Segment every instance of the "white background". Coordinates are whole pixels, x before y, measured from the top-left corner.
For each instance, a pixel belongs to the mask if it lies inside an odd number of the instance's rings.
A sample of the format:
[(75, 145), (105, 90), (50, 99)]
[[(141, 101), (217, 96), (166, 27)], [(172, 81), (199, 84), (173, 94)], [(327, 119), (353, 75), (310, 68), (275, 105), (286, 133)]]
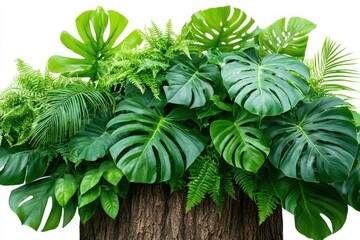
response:
[[(58, 0), (54, 1), (44, 0), (9, 0), (0, 2), (0, 89), (4, 88), (10, 84), (16, 72), (15, 59), (20, 58), (38, 69), (45, 70), (48, 57), (55, 54), (69, 56), (69, 52), (61, 43), (59, 39), (61, 31), (65, 30), (76, 36), (74, 20), (81, 12), (101, 6), (106, 10), (112, 9), (121, 13), (129, 19), (128, 31), (138, 28), (142, 28), (152, 20), (160, 26), (164, 26), (168, 19), (172, 19), (175, 29), (179, 30), (183, 23), (189, 20), (192, 13), (211, 7), (230, 5), (244, 10), (247, 14), (255, 19), (258, 26), (264, 28), (280, 18), (296, 16), (307, 18), (317, 24), (317, 28), (311, 33), (307, 55), (312, 56), (314, 51), (320, 49), (326, 35), (343, 44), (356, 58), (360, 58), (359, 30), (360, 16), (357, 0), (328, 1), (306, 0), (239, 0), (235, 1), (195, 0), (69, 0)], [(79, 221), (77, 216), (67, 227), (44, 233), (34, 231), (26, 226), (22, 226), (16, 215), (11, 211), (8, 205), (8, 197), (12, 187), (6, 187), (0, 186), (0, 239), (23, 240), (56, 240), (61, 239), (74, 240), (78, 239), (78, 229)], [(336, 234), (328, 238), (333, 240), (358, 239), (359, 237), (355, 235), (360, 221), (360, 214), (351, 209), (344, 227)], [(300, 240), (307, 239), (296, 232), (292, 216), (284, 212), (284, 240)], [(360, 103), (354, 102), (359, 109)], [(356, 88), (360, 89), (360, 84), (357, 84)]]

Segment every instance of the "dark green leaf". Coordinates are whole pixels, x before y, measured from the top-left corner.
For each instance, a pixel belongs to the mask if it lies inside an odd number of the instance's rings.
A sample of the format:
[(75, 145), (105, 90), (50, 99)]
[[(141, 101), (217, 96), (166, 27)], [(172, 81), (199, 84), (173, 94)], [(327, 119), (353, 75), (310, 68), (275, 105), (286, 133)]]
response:
[[(274, 181), (275, 190), (282, 203), (283, 207), (294, 215), (296, 228), (299, 232), (312, 239), (323, 239), (333, 233), (338, 231), (344, 225), (347, 214), (347, 205), (341, 196), (335, 189), (328, 185), (319, 183), (308, 183), (300, 180), (288, 178), (284, 176), (282, 176)], [(332, 225), (332, 229), (330, 229), (326, 222), (326, 218), (328, 218)]]
[(86, 224), (91, 218), (95, 213), (96, 212), (98, 207), (99, 201), (95, 201), (82, 207), (79, 207), (79, 210), (78, 210), (81, 223), (84, 224)]
[(316, 26), (315, 24), (305, 19), (297, 17), (292, 17), (286, 22), (285, 18), (280, 19), (263, 30), (259, 33), (260, 55), (263, 56), (274, 53), (279, 54), (284, 54), (292, 56), (298, 58), (303, 59), (304, 57), (308, 39), (308, 35)]
[(168, 102), (181, 105), (190, 106), (190, 108), (194, 108), (204, 106), (208, 100), (212, 97), (214, 91), (211, 83), (220, 78), (220, 73), (218, 67), (213, 64), (208, 64), (205, 56), (201, 58), (194, 54), (191, 54), (190, 58), (184, 54), (174, 57), (171, 61), (171, 67), (166, 77), (169, 86), (165, 86), (164, 89)]
[(152, 183), (156, 181), (168, 181), (171, 177), (182, 176), (184, 172), (194, 161), (204, 148), (206, 142), (203, 136), (176, 122), (178, 120), (176, 115), (164, 116), (154, 109), (151, 109), (133, 100), (128, 99), (123, 101), (118, 105), (116, 111), (120, 114), (109, 122), (108, 127), (114, 126), (118, 126), (113, 135), (114, 137), (123, 136), (115, 145), (110, 148), (110, 152), (117, 165), (130, 182), (135, 182)]
[(236, 167), (241, 168), (251, 172), (256, 172), (261, 167), (265, 160), (265, 158), (269, 152), (269, 149), (265, 143), (261, 132), (257, 127), (259, 123), (259, 117), (251, 114), (245, 110), (236, 107), (234, 111), (235, 116), (233, 121), (225, 120), (216, 120), (211, 124), (210, 131), (211, 138), (217, 150), (228, 163)]
[(102, 207), (107, 215), (113, 219), (115, 219), (119, 211), (119, 200), (117, 195), (113, 190), (106, 188), (102, 188), (100, 199), (100, 200)]
[(76, 212), (77, 208), (77, 201), (73, 200), (75, 199), (73, 197), (64, 208), (64, 212), (63, 227), (65, 227), (73, 218)]
[(65, 207), (68, 203), (71, 198), (75, 193), (78, 187), (78, 184), (75, 177), (73, 175), (69, 174), (65, 174), (63, 178), (60, 178), (55, 181), (55, 197), (60, 206)]
[(92, 169), (88, 171), (87, 171), (84, 176), (81, 182), (80, 187), (80, 194), (82, 195), (84, 194), (98, 184), (104, 172), (98, 169)]
[(207, 50), (211, 48), (218, 48), (223, 52), (228, 52), (245, 47), (253, 39), (257, 32), (257, 29), (254, 25), (254, 21), (252, 18), (248, 18), (246, 14), (241, 10), (237, 8), (232, 8), (229, 6), (212, 8), (195, 13), (192, 15), (190, 24), (192, 33), (195, 40), (195, 44), (203, 50)]
[(299, 101), (303, 99), (309, 90), (309, 86), (307, 82), (309, 75), (309, 69), (304, 63), (294, 58), (275, 54), (266, 56), (261, 62), (255, 56), (251, 56), (252, 52), (246, 52), (248, 53), (230, 54), (223, 55), (224, 66), (222, 68), (222, 75), (225, 86), (231, 98), (238, 104), (254, 114), (261, 116), (273, 116), (287, 111), (294, 107)]
[(298, 178), (312, 182), (338, 182), (346, 180), (352, 167), (357, 151), (357, 145), (356, 132), (351, 113), (347, 108), (342, 106), (344, 102), (337, 98), (324, 98), (308, 103), (302, 103), (296, 110), (288, 112), (276, 117), (263, 120), (264, 135), (271, 143), (271, 149), (269, 157), (272, 164), (283, 172), (287, 177)]

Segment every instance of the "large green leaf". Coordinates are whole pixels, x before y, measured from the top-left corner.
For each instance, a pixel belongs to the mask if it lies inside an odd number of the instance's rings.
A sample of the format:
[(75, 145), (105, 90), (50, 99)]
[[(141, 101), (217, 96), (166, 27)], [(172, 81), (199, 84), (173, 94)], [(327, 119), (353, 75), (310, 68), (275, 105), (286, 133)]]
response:
[(292, 56), (298, 58), (303, 59), (305, 54), (308, 39), (308, 35), (316, 26), (315, 24), (305, 19), (297, 17), (291, 17), (288, 21), (284, 18), (278, 20), (260, 32), (259, 37), (260, 51), (260, 55), (263, 56), (274, 53), (279, 54), (284, 54)]
[[(10, 195), (9, 201), (10, 207), (18, 216), (21, 221), (21, 223), (27, 225), (36, 230), (38, 229), (41, 223), (49, 198), (51, 198), (51, 210), (43, 229), (43, 231), (54, 229), (58, 226), (61, 219), (62, 213), (62, 208), (56, 200), (54, 191), (55, 187), (55, 183), (56, 179), (51, 177), (47, 177), (24, 185), (12, 191)], [(64, 226), (73, 218), (76, 208), (73, 207), (73, 203), (72, 202), (70, 207), (65, 206), (64, 211)]]
[(202, 135), (193, 131), (185, 126), (177, 122), (185, 115), (177, 110), (177, 114), (170, 113), (165, 116), (157, 110), (148, 107), (131, 99), (126, 99), (117, 106), (116, 111), (120, 114), (109, 122), (108, 126), (117, 128), (113, 133), (114, 137), (122, 136), (120, 140), (110, 148), (110, 152), (117, 165), (130, 182), (152, 183), (156, 181), (167, 181), (172, 177), (177, 177), (183, 175), (185, 169), (189, 167), (202, 151), (204, 149), (206, 141)]
[[(308, 237), (314, 239), (323, 239), (333, 233), (341, 229), (345, 222), (347, 214), (347, 204), (338, 192), (329, 185), (317, 183), (308, 183), (300, 180), (288, 178), (283, 175), (274, 181), (275, 190), (282, 203), (283, 207), (294, 215), (296, 228), (299, 232)], [(332, 226), (332, 230), (328, 227), (326, 220), (329, 219)]]
[(223, 62), (222, 73), (224, 84), (227, 89), (230, 96), (237, 103), (252, 113), (261, 116), (270, 116), (279, 114), (287, 111), (294, 107), (300, 100), (304, 98), (309, 89), (307, 81), (309, 77), (309, 70), (307, 66), (300, 61), (291, 57), (275, 54), (267, 56), (260, 62), (253, 50), (237, 54), (225, 54), (221, 57)]
[(269, 118), (263, 120), (265, 136), (271, 144), (271, 149), (269, 157), (272, 164), (283, 172), (287, 176), (294, 178), (300, 178), (306, 181), (317, 182), (338, 182), (346, 180), (352, 167), (357, 151), (357, 145), (356, 132), (351, 112), (347, 108), (342, 106), (344, 102), (337, 98), (323, 98), (309, 103), (302, 103), (296, 110), (285, 113), (280, 116)]
[(85, 129), (76, 134), (76, 136), (72, 138), (69, 144), (70, 153), (77, 158), (89, 161), (94, 161), (105, 156), (108, 152), (109, 147), (113, 144), (113, 139), (111, 136), (111, 132), (106, 127), (109, 117), (97, 115), (96, 117), (92, 119), (89, 123), (85, 125)]
[(45, 172), (48, 167), (48, 163), (50, 159), (50, 154), (48, 151), (40, 149), (23, 149), (15, 147), (11, 148), (4, 141), (0, 149), (0, 185), (12, 185), (21, 184), (25, 181), (30, 182), (42, 176)]
[(257, 32), (257, 29), (254, 25), (254, 20), (250, 18), (241, 10), (237, 8), (231, 8), (229, 5), (224, 7), (211, 8), (197, 12), (192, 15), (190, 24), (192, 33), (195, 40), (195, 44), (203, 50), (207, 50), (211, 48), (218, 48), (223, 52), (229, 52), (246, 46), (251, 41), (252, 41)]
[(265, 157), (269, 154), (269, 149), (265, 143), (261, 131), (258, 129), (260, 117), (254, 115), (243, 109), (239, 109), (239, 107), (235, 107), (234, 112), (234, 118), (232, 121), (228, 120), (217, 120), (212, 123), (210, 129), (210, 134), (215, 147), (218, 151), (228, 163), (236, 167), (244, 169), (251, 172), (256, 172), (261, 167), (265, 160)]
[[(138, 31), (136, 30), (132, 32), (121, 42), (117, 46), (113, 48), (113, 46), (119, 36), (127, 26), (128, 20), (121, 14), (111, 10), (106, 14), (103, 8), (99, 7), (97, 9), (84, 12), (77, 17), (76, 22), (77, 30), (82, 41), (77, 39), (67, 32), (62, 32), (61, 37), (62, 43), (69, 49), (83, 57), (84, 58), (79, 59), (57, 56), (53, 56), (49, 59), (48, 64), (49, 70), (53, 72), (66, 74), (66, 76), (85, 77), (89, 77), (92, 79), (97, 79), (105, 73), (100, 67), (98, 62), (114, 54), (121, 48), (132, 48), (139, 45), (142, 40)], [(107, 29), (109, 31), (107, 39), (104, 41), (104, 34)], [(111, 26), (107, 28), (109, 21)]]
[(207, 56), (200, 57), (195, 54), (191, 54), (190, 58), (185, 55), (179, 55), (170, 60), (171, 67), (167, 74), (166, 78), (169, 85), (164, 87), (165, 92), (168, 102), (188, 106), (194, 108), (204, 106), (208, 100), (212, 97), (214, 91), (211, 84), (213, 81), (217, 81), (221, 78), (219, 69), (216, 65), (207, 63)]

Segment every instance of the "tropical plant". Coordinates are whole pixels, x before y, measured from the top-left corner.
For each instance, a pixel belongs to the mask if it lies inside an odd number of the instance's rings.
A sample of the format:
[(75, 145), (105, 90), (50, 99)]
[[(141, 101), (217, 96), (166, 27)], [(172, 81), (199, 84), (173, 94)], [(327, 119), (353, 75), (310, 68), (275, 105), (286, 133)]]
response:
[[(89, 221), (99, 205), (114, 220), (118, 214), (121, 199), (125, 199), (131, 183), (161, 183), (170, 185), (172, 191), (188, 188), (186, 211), (190, 210), (208, 196), (216, 203), (220, 216), (226, 195), (236, 198), (239, 187), (259, 208), (259, 224), (263, 223), (279, 205), (293, 214), (297, 230), (309, 238), (323, 239), (342, 228), (346, 218), (348, 205), (360, 210), (360, 116), (347, 101), (349, 96), (339, 91), (352, 89), (345, 84), (355, 80), (358, 74), (352, 67), (353, 62), (337, 43), (326, 38), (322, 50), (311, 60), (304, 60), (309, 34), (316, 25), (302, 18), (281, 19), (262, 30), (242, 10), (227, 6), (199, 11), (193, 15), (180, 34), (175, 34), (170, 21), (163, 32), (155, 23), (144, 31), (135, 30), (117, 46), (113, 46), (127, 24), (126, 18), (115, 11), (105, 12), (102, 8), (82, 13), (75, 22), (82, 42), (65, 32), (60, 35), (65, 46), (84, 58), (80, 59), (52, 56), (48, 61), (49, 71), (62, 74), (56, 78), (46, 71), (44, 75), (18, 60), (19, 74), (15, 83), (2, 93), (0, 99), (0, 185), (22, 185), (11, 192), (10, 206), (23, 223), (35, 229), (39, 229), (49, 197), (51, 200), (51, 211), (42, 231), (57, 228), (62, 217), (64, 226), (72, 219), (77, 209), (82, 223)], [(108, 39), (103, 38), (109, 21), (110, 25)], [(325, 222), (330, 219), (331, 227)]]

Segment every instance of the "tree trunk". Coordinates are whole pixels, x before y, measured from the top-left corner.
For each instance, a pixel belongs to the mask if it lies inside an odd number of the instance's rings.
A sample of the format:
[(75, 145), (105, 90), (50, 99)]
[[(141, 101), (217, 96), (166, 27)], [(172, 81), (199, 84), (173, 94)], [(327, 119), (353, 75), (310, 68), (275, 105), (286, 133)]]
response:
[(283, 240), (282, 227), (282, 217), (281, 208), (278, 208), (270, 218), (259, 227), (256, 205), (244, 194), (239, 191), (237, 194), (237, 201), (227, 197), (224, 201), (224, 206), (222, 214), (220, 218), (218, 216), (216, 205), (208, 198), (189, 212), (185, 214), (186, 200), (186, 190), (175, 192), (170, 195), (168, 186), (161, 184), (146, 185), (138, 184), (132, 185), (132, 189), (129, 193), (127, 199), (122, 203), (118, 218), (115, 221), (109, 218), (104, 212), (99, 210), (91, 220), (85, 225), (80, 225), (80, 240), (87, 240), (193, 240)]

